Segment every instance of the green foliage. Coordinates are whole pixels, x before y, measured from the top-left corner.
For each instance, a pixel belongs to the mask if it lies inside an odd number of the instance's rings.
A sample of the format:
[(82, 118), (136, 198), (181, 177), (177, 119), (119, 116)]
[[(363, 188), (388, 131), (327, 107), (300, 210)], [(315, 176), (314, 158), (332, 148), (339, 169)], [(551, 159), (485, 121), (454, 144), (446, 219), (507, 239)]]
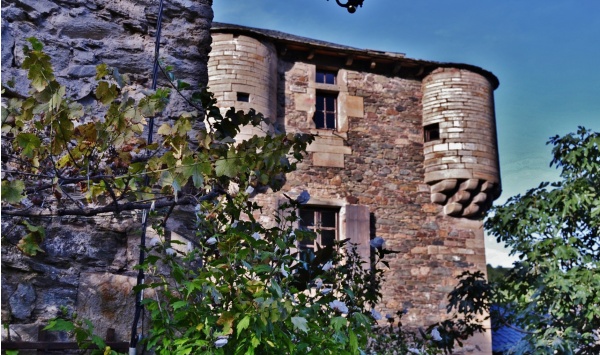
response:
[[(84, 107), (65, 96), (65, 88), (55, 79), (49, 57), (44, 53), (42, 43), (30, 38), (31, 48), (26, 47), (24, 65), (33, 88), (28, 98), (10, 98), (3, 103), (2, 118), (2, 148), (3, 154), (2, 215), (33, 218), (67, 215), (93, 216), (100, 213), (149, 208), (153, 201), (158, 208), (195, 203), (216, 191), (223, 194), (232, 183), (244, 189), (248, 187), (280, 189), (284, 181), (283, 175), (293, 170), (306, 147), (313, 139), (310, 135), (275, 133), (271, 126), (261, 137), (255, 136), (243, 143), (234, 141), (243, 126), (269, 127), (269, 123), (262, 115), (252, 111), (246, 113), (232, 109), (222, 115), (212, 94), (204, 91), (194, 93), (189, 101), (193, 110), (184, 114), (177, 120), (163, 123), (157, 130), (158, 142), (150, 144), (146, 141), (144, 131), (148, 119), (160, 113), (168, 103), (170, 90), (162, 88), (148, 92), (138, 101), (134, 100), (126, 77), (103, 64), (97, 67), (96, 105)], [(31, 255), (41, 251), (41, 238), (30, 233), (18, 243), (22, 251)], [(194, 125), (203, 127), (192, 131)], [(180, 82), (179, 88), (187, 86)]]
[[(366, 353), (374, 355), (416, 354), (428, 355), (441, 354), (444, 352), (440, 347), (437, 327), (431, 329), (430, 334), (426, 334), (421, 330), (417, 331), (408, 331), (403, 328), (402, 319), (407, 310), (396, 311), (396, 316), (390, 315), (385, 316), (388, 322), (388, 326), (378, 326), (374, 328), (374, 331), (370, 338)], [(432, 332), (435, 336), (431, 335)]]
[(17, 180), (13, 181), (3, 180), (1, 183), (1, 190), (2, 200), (6, 201), (9, 203), (19, 203), (23, 197), (23, 193), (25, 189), (25, 183), (21, 180)]
[(36, 91), (41, 92), (48, 87), (49, 84), (53, 82), (54, 78), (53, 70), (50, 61), (50, 57), (42, 51), (43, 47), (42, 43), (34, 37), (28, 39), (32, 46), (32, 50), (27, 46), (24, 47), (25, 58), (22, 65), (24, 69), (29, 69), (28, 77), (31, 81), (31, 85)]
[(45, 238), (45, 231), (44, 227), (40, 226), (36, 226), (31, 224), (26, 221), (23, 221), (24, 226), (25, 225), (28, 232), (19, 242), (17, 246), (22, 252), (28, 255), (35, 256), (39, 252), (44, 253), (43, 249), (41, 249), (40, 245)]
[(504, 242), (520, 260), (497, 287), (496, 300), (506, 308), (505, 321), (523, 328), (525, 336), (515, 353), (540, 354), (554, 353), (569, 354), (596, 354), (600, 352), (598, 340), (600, 325), (600, 247), (600, 134), (580, 127), (576, 134), (571, 133), (562, 137), (557, 136), (550, 139), (549, 143), (554, 145), (552, 164), (561, 169), (561, 181), (553, 183), (543, 183), (521, 195), (510, 198), (505, 205), (495, 208), (494, 213), (486, 222), (486, 228), (500, 242)]
[(501, 281), (507, 275), (510, 270), (510, 268), (506, 268), (501, 266), (494, 267), (489, 264), (487, 264), (487, 268), (488, 282), (491, 283), (495, 283)]
[[(307, 353), (330, 354), (358, 354), (360, 349), (365, 349), (374, 319), (368, 311), (380, 300), (379, 286), (383, 272), (375, 267), (366, 269), (355, 247), (342, 240), (334, 246), (319, 247), (308, 260), (300, 261), (295, 247), (298, 235), (315, 238), (314, 232), (296, 229), (298, 201), (291, 200), (281, 203), (275, 216), (276, 226), (267, 228), (253, 218), (260, 209), (258, 205), (248, 202), (248, 193), (240, 193), (235, 198), (198, 204), (196, 248), (185, 255), (174, 256), (167, 245), (157, 245), (152, 249), (153, 253), (144, 266), (154, 283), (143, 286), (155, 289), (157, 298), (145, 300), (145, 306), (151, 312), (152, 328), (146, 344), (161, 354), (292, 354)], [(164, 267), (169, 269), (168, 277), (164, 276)], [(379, 251), (378, 261), (384, 255)]]
[[(94, 325), (87, 319), (82, 320), (77, 318), (75, 314), (75, 320), (69, 320), (62, 318), (56, 318), (51, 320), (44, 330), (55, 331), (62, 331), (70, 333), (73, 335), (80, 349), (85, 350), (89, 350), (89, 355), (118, 355), (122, 354), (111, 349), (100, 336), (94, 335)], [(67, 311), (63, 309), (63, 314)]]

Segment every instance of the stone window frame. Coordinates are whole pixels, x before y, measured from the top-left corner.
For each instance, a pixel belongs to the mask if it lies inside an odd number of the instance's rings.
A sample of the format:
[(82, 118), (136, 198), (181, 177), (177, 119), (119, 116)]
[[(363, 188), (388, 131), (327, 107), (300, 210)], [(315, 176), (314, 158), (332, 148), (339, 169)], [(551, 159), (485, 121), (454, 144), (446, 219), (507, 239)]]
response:
[[(344, 200), (334, 199), (323, 199), (312, 196), (310, 202), (304, 206), (311, 208), (339, 209), (338, 216), (338, 233), (337, 231), (338, 240), (343, 240), (348, 239), (349, 243), (357, 244), (357, 250), (363, 261), (363, 266), (370, 269), (371, 261), (371, 250), (370, 245), (371, 235), (370, 210), (367, 205), (349, 204)], [(296, 229), (300, 225), (296, 223)]]
[(441, 140), (440, 132), (440, 128), (439, 121), (435, 123), (429, 124), (425, 126), (424, 127), (424, 143)]
[[(290, 85), (288, 90), (293, 97), (293, 110), (306, 113), (302, 131), (316, 135), (315, 141), (307, 147), (313, 166), (318, 166), (334, 168), (345, 168), (345, 156), (352, 154), (352, 148), (347, 144), (349, 127), (349, 117), (364, 117), (364, 107), (363, 98), (359, 96), (353, 96), (349, 94), (347, 82), (349, 70), (338, 68), (335, 84), (316, 83), (317, 65), (298, 61), (293, 64), (293, 68), (302, 78), (302, 82), (306, 82), (306, 86), (298, 86)], [(316, 106), (316, 97), (317, 91), (333, 92), (337, 93), (337, 121), (336, 129), (317, 129), (313, 119)], [(327, 66), (322, 69), (327, 70)]]
[[(315, 65), (309, 65), (307, 93), (314, 98), (315, 104), (308, 113), (308, 117), (310, 121), (311, 126), (315, 131), (315, 133), (326, 136), (339, 136), (344, 139), (347, 139), (348, 125), (348, 118), (346, 109), (346, 105), (348, 94), (348, 90), (346, 82), (346, 78), (347, 74), (345, 69), (331, 70), (324, 68), (319, 68)], [(336, 120), (335, 129), (325, 128), (317, 128), (313, 119), (316, 109), (316, 102), (318, 94), (337, 94), (336, 105)], [(335, 80), (335, 84), (320, 83), (316, 81), (317, 76), (317, 72), (337, 72)]]
[[(315, 96), (315, 111), (313, 115), (313, 121), (317, 129), (320, 129), (336, 131), (338, 126), (338, 93), (325, 91), (317, 90)], [(321, 121), (316, 119), (316, 116), (320, 113), (322, 114), (322, 127), (319, 126), (319, 121)], [(328, 114), (333, 114), (334, 118), (333, 122), (331, 125), (328, 118)], [(319, 110), (319, 104), (321, 103), (323, 108)], [(332, 102), (328, 102), (328, 99), (332, 99)], [(329, 104), (332, 104), (332, 108)]]

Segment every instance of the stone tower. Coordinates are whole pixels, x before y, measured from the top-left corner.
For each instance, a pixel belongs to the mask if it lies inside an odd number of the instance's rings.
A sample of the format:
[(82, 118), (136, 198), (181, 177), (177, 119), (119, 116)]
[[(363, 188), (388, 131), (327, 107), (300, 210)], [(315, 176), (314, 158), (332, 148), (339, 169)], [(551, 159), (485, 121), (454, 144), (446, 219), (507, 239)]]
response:
[(495, 124), (495, 116), (493, 98), (493, 87), (489, 80), (482, 75), (465, 70), (450, 68), (441, 68), (435, 70), (423, 79), (423, 112), (425, 167), (425, 182), (431, 185), (433, 202), (444, 206), (444, 213), (451, 216), (476, 217), (485, 212), (500, 193), (500, 179)]
[[(214, 93), (220, 107), (225, 110), (235, 106), (236, 110), (245, 110), (254, 109), (268, 118), (276, 118), (277, 106), (276, 96), (277, 92), (277, 55), (273, 44), (245, 35), (227, 34), (215, 34), (213, 38), (212, 47), (208, 69), (210, 80), (209, 89)], [(260, 129), (249, 127), (239, 134), (242, 139), (255, 134), (261, 134)], [(262, 127), (263, 130), (269, 127)]]

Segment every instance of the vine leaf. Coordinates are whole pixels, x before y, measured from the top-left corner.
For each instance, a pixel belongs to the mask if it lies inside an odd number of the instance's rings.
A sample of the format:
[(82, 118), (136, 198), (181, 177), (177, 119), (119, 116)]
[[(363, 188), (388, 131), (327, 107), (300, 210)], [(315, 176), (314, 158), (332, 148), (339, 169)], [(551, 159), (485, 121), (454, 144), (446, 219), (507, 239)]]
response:
[(117, 85), (109, 85), (109, 83), (104, 81), (100, 81), (98, 85), (96, 92), (96, 96), (99, 101), (106, 105), (112, 102), (118, 95)]
[(218, 176), (226, 176), (232, 178), (238, 175), (239, 171), (240, 171), (240, 167), (237, 161), (236, 157), (235, 152), (229, 151), (226, 158), (222, 158), (218, 159), (215, 163), (215, 171)]
[(247, 314), (236, 326), (237, 333), (238, 337), (240, 333), (245, 329), (249, 327), (250, 322), (250, 318)]
[(39, 252), (43, 253), (44, 251), (40, 246), (44, 239), (46, 234), (45, 229), (41, 226), (36, 226), (29, 224), (26, 220), (22, 222), (26, 226), (29, 233), (22, 238), (16, 246), (25, 254), (31, 256), (35, 256)]
[(73, 331), (75, 327), (75, 325), (71, 322), (63, 319), (57, 318), (49, 321), (49, 324), (43, 329), (45, 330), (58, 331)]
[(18, 146), (23, 149), (22, 153), (27, 157), (32, 158), (37, 150), (41, 144), (41, 140), (35, 135), (31, 133), (21, 133), (16, 137)]
[(165, 123), (161, 125), (157, 131), (157, 134), (161, 135), (168, 136), (174, 133), (175, 130), (169, 125), (169, 124)]
[(20, 202), (23, 198), (23, 193), (25, 189), (25, 185), (22, 180), (18, 180), (10, 181), (4, 180), (1, 184), (1, 199), (8, 203), (15, 204)]
[(31, 85), (35, 90), (39, 92), (43, 91), (54, 78), (53, 71), (49, 56), (42, 51), (43, 47), (42, 42), (33, 37), (27, 39), (31, 43), (33, 50), (32, 50), (26, 46), (24, 48), (24, 52), (26, 55), (22, 65), (23, 69), (28, 69), (28, 77), (31, 81)]
[(191, 176), (193, 181), (194, 187), (198, 188), (202, 186), (204, 182), (204, 174), (208, 175), (211, 171), (211, 167), (210, 163), (206, 162), (196, 162), (193, 157), (188, 156), (183, 159), (183, 175), (187, 178)]
[(307, 320), (303, 317), (292, 317), (291, 320), (295, 328), (302, 331), (307, 332), (308, 332)]
[(165, 187), (172, 187), (173, 191), (175, 194), (179, 191), (181, 191), (181, 184), (176, 175), (172, 173), (169, 171), (163, 171), (160, 176), (159, 185), (164, 188)]

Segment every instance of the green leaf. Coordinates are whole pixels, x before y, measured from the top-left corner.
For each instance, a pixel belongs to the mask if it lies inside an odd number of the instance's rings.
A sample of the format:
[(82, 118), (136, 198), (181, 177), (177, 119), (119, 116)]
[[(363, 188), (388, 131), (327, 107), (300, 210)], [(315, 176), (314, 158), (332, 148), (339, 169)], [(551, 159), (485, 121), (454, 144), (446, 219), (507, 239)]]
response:
[(29, 133), (20, 133), (16, 138), (18, 146), (23, 149), (22, 153), (27, 157), (32, 158), (39, 148), (41, 144), (40, 138), (33, 134)]
[(110, 73), (108, 66), (104, 63), (103, 63), (96, 66), (96, 75), (95, 79), (98, 80), (100, 80), (105, 77), (109, 75)]
[(192, 176), (193, 183), (196, 188), (202, 187), (204, 180), (204, 174), (210, 174), (211, 164), (208, 162), (197, 162), (192, 156), (188, 156), (183, 159), (183, 167), (182, 169), (184, 177), (188, 178)]
[(118, 90), (117, 86), (113, 84), (109, 84), (109, 83), (105, 81), (100, 81), (96, 90), (96, 98), (103, 104), (107, 105), (114, 101), (118, 94)]
[(238, 175), (241, 170), (240, 165), (235, 158), (236, 156), (234, 151), (228, 151), (227, 158), (222, 158), (218, 159), (215, 163), (215, 171), (218, 176), (226, 176), (232, 178)]
[(58, 110), (61, 104), (66, 91), (66, 90), (65, 86), (60, 86), (58, 90), (52, 95), (50, 100), (49, 103), (49, 110), (54, 111), (54, 110)]
[(25, 189), (25, 185), (23, 181), (19, 180), (15, 180), (11, 181), (4, 180), (1, 184), (1, 197), (2, 201), (9, 203), (15, 204), (20, 202), (24, 198), (23, 193)]
[(24, 51), (26, 56), (21, 67), (28, 70), (28, 79), (30, 79), (31, 86), (38, 92), (42, 92), (50, 83), (55, 83), (53, 71), (49, 55), (42, 52), (43, 47), (42, 43), (34, 38), (32, 37), (27, 40), (32, 44), (33, 50), (31, 50), (25, 46)]
[(349, 330), (349, 341), (351, 352), (354, 354), (358, 353), (358, 340), (356, 335), (352, 329), (351, 327)]
[(306, 332), (307, 334), (308, 330), (307, 321), (304, 317), (292, 317), (291, 320), (295, 329)]
[(177, 89), (180, 90), (180, 91), (190, 87), (190, 86), (191, 85), (186, 82), (180, 81), (182, 80), (177, 80)]
[(240, 333), (249, 326), (250, 322), (250, 318), (247, 314), (243, 319), (239, 321), (236, 327), (237, 335), (239, 336)]
[(331, 324), (335, 330), (339, 331), (341, 328), (347, 325), (347, 319), (343, 317), (337, 316), (339, 317), (333, 317), (331, 320)]
[(106, 344), (103, 339), (99, 336), (95, 335), (92, 335), (91, 340), (91, 342), (95, 345), (100, 349), (104, 349), (106, 348)]
[(50, 320), (49, 324), (44, 328), (44, 330), (57, 331), (68, 331), (66, 332), (73, 331), (75, 328), (75, 324), (74, 326), (73, 322), (58, 318)]
[(31, 43), (33, 50), (37, 51), (41, 51), (43, 49), (43, 45), (37, 38), (33, 37), (29, 37), (28, 39), (27, 37), (27, 41)]
[(170, 125), (166, 123), (164, 123), (158, 128), (157, 133), (157, 134), (166, 136), (170, 136), (174, 131)]
[(187, 306), (189, 304), (188, 302), (184, 300), (174, 302), (171, 306), (172, 306), (174, 310), (176, 310), (183, 307)]
[(23, 221), (23, 223), (27, 228), (30, 233), (26, 234), (18, 243), (17, 246), (21, 251), (27, 255), (31, 256), (35, 256), (39, 252), (44, 252), (40, 245), (45, 238), (45, 231), (44, 227), (40, 226), (30, 225), (27, 221)]

